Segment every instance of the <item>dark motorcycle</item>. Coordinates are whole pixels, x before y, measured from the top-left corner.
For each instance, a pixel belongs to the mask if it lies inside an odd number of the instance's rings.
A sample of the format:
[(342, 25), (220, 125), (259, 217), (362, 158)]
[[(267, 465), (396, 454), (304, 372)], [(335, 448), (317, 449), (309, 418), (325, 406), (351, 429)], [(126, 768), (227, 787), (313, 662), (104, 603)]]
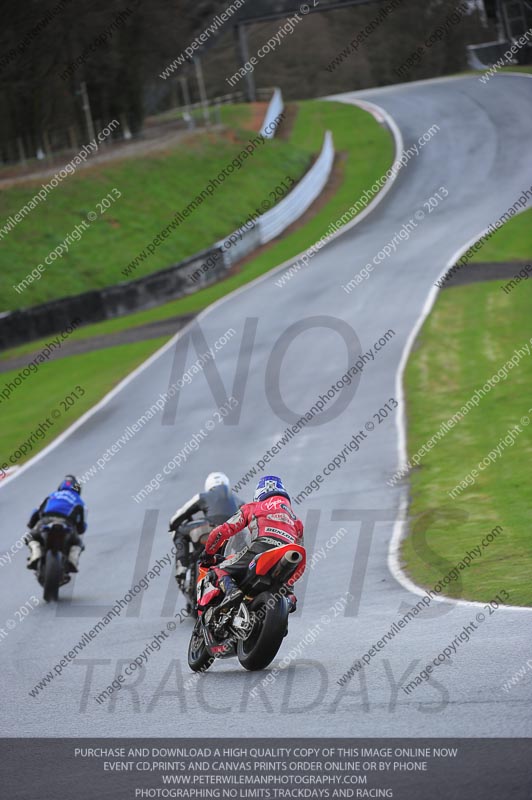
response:
[[(189, 555), (189, 565), (180, 588), (187, 601), (186, 608), (187, 614), (197, 618), (197, 594), (198, 570), (198, 560), (203, 551), (208, 538), (214, 527), (207, 519), (193, 520), (181, 524), (178, 529), (178, 534), (184, 536), (186, 547), (188, 541)], [(242, 536), (232, 538), (236, 541), (229, 540), (225, 548), (225, 558), (242, 548), (246, 543), (246, 537)]]
[(66, 571), (67, 554), (69, 549), (69, 541), (71, 534), (71, 529), (62, 519), (50, 519), (40, 524), (38, 533), (41, 541), (43, 554), (39, 561), (36, 571), (37, 580), (43, 588), (43, 597), (46, 602), (57, 601), (60, 587), (70, 582), (71, 578)]
[(271, 548), (256, 556), (250, 564), (246, 576), (238, 585), (245, 596), (239, 606), (232, 609), (221, 609), (216, 606), (222, 595), (221, 591), (211, 580), (212, 572), (199, 565), (197, 591), (199, 615), (194, 627), (188, 649), (188, 664), (194, 672), (206, 671), (217, 658), (237, 657), (241, 665), (247, 670), (257, 670), (266, 668), (275, 657), (288, 630), (288, 617), (290, 606), (285, 587), (286, 581), (305, 566), (306, 555), (304, 547), (294, 544)]
[(197, 618), (197, 599), (196, 586), (198, 578), (198, 560), (200, 555), (203, 551), (207, 540), (212, 528), (209, 522), (205, 520), (194, 520), (180, 524), (177, 532), (185, 537), (185, 547), (188, 541), (189, 554), (189, 565), (182, 584), (180, 588), (187, 601), (186, 609), (188, 613)]

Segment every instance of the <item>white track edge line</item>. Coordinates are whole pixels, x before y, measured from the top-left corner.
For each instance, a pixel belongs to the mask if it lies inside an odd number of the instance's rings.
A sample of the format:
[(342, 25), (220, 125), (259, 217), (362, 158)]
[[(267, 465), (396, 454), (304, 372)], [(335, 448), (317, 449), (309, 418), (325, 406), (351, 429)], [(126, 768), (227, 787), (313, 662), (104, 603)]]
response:
[[(398, 451), (398, 470), (406, 467), (408, 459), (406, 429), (406, 411), (404, 395), (404, 373), (413, 345), (422, 326), (431, 311), (440, 290), (438, 286), (432, 286), (419, 316), (405, 344), (396, 375), (395, 390), (400, 409), (396, 419)], [(399, 507), (399, 515), (394, 524), (393, 532), (388, 551), (388, 567), (393, 576), (403, 588), (419, 596), (425, 596), (427, 591), (412, 581), (404, 571), (400, 563), (399, 553), (401, 544), (407, 533), (408, 487), (402, 486)], [(441, 280), (462, 255), (484, 235), (490, 228), (485, 228), (477, 235), (472, 238), (453, 255), (440, 275), (436, 280)], [(475, 607), (484, 607), (485, 602), (456, 599), (440, 595), (432, 599), (441, 602), (446, 602), (455, 605)], [(499, 608), (511, 611), (520, 611), (531, 612), (532, 608), (527, 606), (505, 605), (501, 604)], [(520, 213), (531, 209), (527, 206)], [(407, 480), (404, 476), (401, 480)]]
[[(421, 328), (432, 309), (440, 289), (434, 285), (430, 291), (420, 314), (405, 344), (396, 375), (396, 396), (398, 400), (400, 410), (396, 420), (399, 464), (398, 469), (407, 464), (406, 427), (406, 413), (403, 384), (404, 372), (415, 340)], [(400, 547), (406, 533), (406, 513), (408, 509), (408, 488), (404, 486), (401, 490), (401, 497), (399, 505), (399, 515), (395, 522), (388, 553), (388, 566), (391, 573), (398, 583), (410, 592), (419, 596), (426, 596), (426, 591), (412, 581), (401, 567), (399, 557)], [(439, 281), (465, 252), (487, 232), (487, 227), (456, 251), (438, 278)], [(486, 603), (451, 598), (444, 596), (437, 596), (434, 600), (462, 606), (483, 607)], [(524, 606), (500, 605), (502, 610), (531, 612), (532, 608)], [(532, 78), (531, 74), (507, 71), (499, 74), (521, 77)], [(520, 213), (531, 209), (525, 208)]]
[[(219, 299), (204, 309), (163, 346), (127, 376), (95, 405), (41, 451), (23, 465), (12, 475), (4, 479), (0, 484), (0, 490), (7, 484), (16, 479), (31, 466), (36, 463), (61, 443), (129, 384), (135, 377), (146, 369), (180, 339), (194, 323), (210, 313), (214, 308), (276, 274), (306, 253), (307, 249), (250, 282)], [(406, 430), (404, 422), (403, 374), (414, 341), (421, 327), (433, 306), (438, 292), (437, 287), (433, 287), (430, 292), (420, 315), (405, 345), (396, 376), (396, 393), (402, 410), (397, 418), (399, 463), (406, 463)], [(400, 566), (398, 556), (400, 544), (403, 538), (404, 514), (408, 507), (406, 492), (403, 488), (399, 509), (399, 517), (395, 523), (388, 554), (388, 566), (394, 578), (406, 589), (416, 595), (423, 596), (427, 593), (409, 578)], [(376, 103), (346, 98), (338, 101), (349, 103), (364, 108), (364, 106), (372, 107), (383, 115), (395, 140), (396, 152), (395, 163), (404, 150), (403, 138), (399, 128), (393, 117)], [(396, 173), (361, 214), (330, 237), (330, 241), (345, 233), (357, 225), (381, 202), (395, 182), (399, 173)], [(460, 249), (441, 274), (441, 279), (459, 257), (488, 230), (484, 230)], [(437, 601), (467, 606), (482, 607), (484, 603), (474, 601), (456, 600), (452, 598), (438, 597)], [(500, 606), (509, 610), (532, 611), (530, 607), (512, 606)], [(532, 77), (523, 73), (510, 73), (522, 77)]]

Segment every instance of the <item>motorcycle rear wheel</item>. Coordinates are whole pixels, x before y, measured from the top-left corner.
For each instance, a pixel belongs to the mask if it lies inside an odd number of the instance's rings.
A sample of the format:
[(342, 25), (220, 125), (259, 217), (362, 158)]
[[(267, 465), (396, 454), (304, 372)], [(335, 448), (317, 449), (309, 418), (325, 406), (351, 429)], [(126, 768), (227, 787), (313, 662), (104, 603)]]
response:
[(248, 609), (256, 614), (258, 618), (250, 635), (246, 640), (238, 640), (237, 653), (240, 664), (246, 669), (251, 671), (265, 669), (276, 656), (287, 630), (288, 618), (288, 606), (285, 598), (278, 598), (274, 606), (270, 605), (272, 596), (269, 592), (264, 592), (255, 597)]
[(64, 570), (62, 561), (63, 557), (61, 553), (55, 553), (48, 549), (45, 558), (43, 584), (43, 597), (46, 602), (57, 601), (59, 588)]

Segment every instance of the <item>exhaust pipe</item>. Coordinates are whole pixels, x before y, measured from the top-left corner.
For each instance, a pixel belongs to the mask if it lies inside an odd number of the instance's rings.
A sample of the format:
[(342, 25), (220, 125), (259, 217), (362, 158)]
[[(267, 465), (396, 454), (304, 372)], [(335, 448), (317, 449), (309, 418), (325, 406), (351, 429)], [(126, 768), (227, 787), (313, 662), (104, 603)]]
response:
[(282, 560), (285, 564), (292, 566), (298, 564), (302, 560), (302, 556), (299, 552), (294, 550), (295, 551), (289, 551), (283, 555)]

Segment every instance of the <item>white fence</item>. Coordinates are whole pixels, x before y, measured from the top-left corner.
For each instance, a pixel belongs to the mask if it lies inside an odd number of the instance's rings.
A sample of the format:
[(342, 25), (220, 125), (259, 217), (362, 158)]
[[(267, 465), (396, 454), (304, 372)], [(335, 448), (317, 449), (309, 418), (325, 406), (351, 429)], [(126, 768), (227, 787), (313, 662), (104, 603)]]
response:
[(270, 210), (259, 218), (261, 234), (261, 243), (265, 244), (277, 236), (301, 216), (321, 193), (329, 178), (333, 165), (335, 153), (331, 131), (326, 131), (323, 146), (320, 155), (313, 166), (290, 193)]
[(272, 97), (268, 106), (260, 133), (267, 138), (274, 138), (276, 129), (275, 128), (271, 131), (267, 133), (266, 130), (270, 124), (272, 122), (277, 119), (284, 109), (284, 103), (281, 91), (279, 88), (275, 88)]
[[(300, 218), (321, 193), (329, 178), (332, 168), (335, 154), (332, 133), (328, 130), (325, 135), (322, 150), (315, 163), (293, 190), (282, 200), (264, 214), (257, 217), (252, 223), (242, 226), (231, 235), (214, 245), (221, 248), (225, 265), (229, 267), (261, 245), (270, 241), (279, 235), (295, 221)], [(225, 242), (235, 242), (229, 247), (224, 247)]]

